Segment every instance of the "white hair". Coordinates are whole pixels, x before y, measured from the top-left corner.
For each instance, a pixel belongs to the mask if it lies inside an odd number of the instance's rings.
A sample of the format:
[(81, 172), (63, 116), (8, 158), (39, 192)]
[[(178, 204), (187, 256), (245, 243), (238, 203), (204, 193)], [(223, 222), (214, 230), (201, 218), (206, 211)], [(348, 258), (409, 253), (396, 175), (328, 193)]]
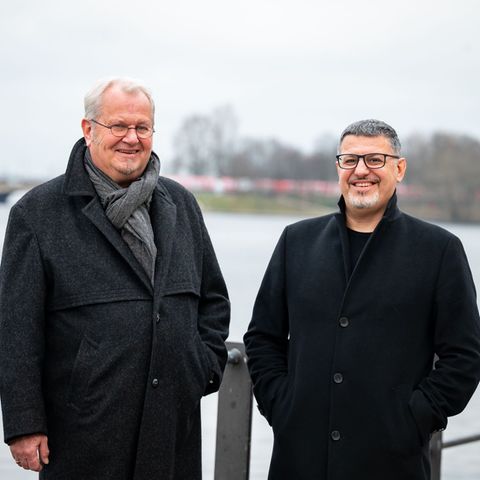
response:
[(146, 96), (150, 103), (152, 112), (152, 119), (154, 118), (155, 108), (151, 92), (140, 80), (126, 77), (111, 77), (99, 80), (98, 80), (90, 90), (86, 94), (84, 98), (85, 118), (91, 120), (99, 117), (100, 116), (102, 105), (102, 98), (105, 91), (115, 86), (125, 93), (142, 93)]

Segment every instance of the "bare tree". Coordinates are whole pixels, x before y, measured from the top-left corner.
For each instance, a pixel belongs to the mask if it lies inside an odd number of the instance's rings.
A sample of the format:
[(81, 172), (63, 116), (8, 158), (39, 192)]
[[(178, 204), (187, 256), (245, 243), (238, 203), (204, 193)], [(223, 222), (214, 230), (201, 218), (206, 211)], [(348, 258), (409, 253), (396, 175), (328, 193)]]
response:
[(471, 137), (445, 133), (434, 134), (431, 140), (431, 154), (426, 163), (426, 172), (425, 183), (430, 192), (434, 195), (438, 204), (442, 206), (448, 219), (456, 221), (469, 221), (475, 217), (479, 206), (477, 197), (480, 187), (480, 143)]
[(224, 106), (215, 109), (210, 115), (193, 115), (186, 118), (175, 135), (174, 144), (175, 153), (174, 164), (174, 171), (186, 170), (194, 174), (213, 174), (219, 176), (226, 175), (235, 152), (237, 141), (237, 134), (238, 122), (233, 110), (230, 106)]
[(214, 167), (214, 171), (217, 176), (224, 176), (228, 174), (237, 149), (238, 137), (238, 121), (236, 116), (232, 107), (227, 105), (215, 109), (210, 116), (211, 122), (211, 134), (209, 138), (211, 144), (210, 145), (212, 161)]
[(185, 119), (175, 136), (174, 141), (175, 156), (173, 163), (173, 168), (175, 172), (185, 170), (196, 175), (212, 173), (211, 156), (212, 123), (209, 117), (202, 115), (192, 115)]

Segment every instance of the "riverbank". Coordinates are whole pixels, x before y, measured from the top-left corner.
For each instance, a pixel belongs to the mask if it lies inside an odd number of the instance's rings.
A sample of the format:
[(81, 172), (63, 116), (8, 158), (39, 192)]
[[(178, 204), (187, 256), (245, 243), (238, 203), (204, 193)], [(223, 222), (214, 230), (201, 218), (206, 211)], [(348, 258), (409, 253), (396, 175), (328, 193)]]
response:
[(279, 195), (255, 193), (225, 193), (219, 194), (207, 192), (207, 193), (196, 192), (195, 195), (202, 209), (209, 212), (240, 213), (274, 215), (290, 215), (317, 216), (332, 212), (337, 209), (337, 199), (326, 199), (318, 197), (298, 197), (287, 195)]

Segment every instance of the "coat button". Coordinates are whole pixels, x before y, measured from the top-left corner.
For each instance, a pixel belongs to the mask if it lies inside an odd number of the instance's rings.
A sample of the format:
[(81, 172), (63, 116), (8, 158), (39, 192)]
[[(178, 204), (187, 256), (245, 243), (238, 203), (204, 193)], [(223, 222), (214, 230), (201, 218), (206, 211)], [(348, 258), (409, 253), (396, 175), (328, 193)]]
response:
[(336, 441), (340, 440), (341, 436), (339, 431), (335, 430), (334, 429), (331, 433), (331, 436), (332, 440)]
[(346, 317), (340, 317), (339, 322), (340, 326), (344, 328), (349, 326), (349, 319)]
[(156, 319), (156, 323), (159, 323), (160, 321), (160, 315), (158, 312), (156, 315), (155, 321)]
[(343, 375), (340, 373), (336, 373), (333, 375), (333, 379), (336, 384), (339, 384), (343, 382)]
[(154, 378), (151, 383), (152, 387), (154, 388), (158, 387), (159, 383), (159, 380), (156, 378)]

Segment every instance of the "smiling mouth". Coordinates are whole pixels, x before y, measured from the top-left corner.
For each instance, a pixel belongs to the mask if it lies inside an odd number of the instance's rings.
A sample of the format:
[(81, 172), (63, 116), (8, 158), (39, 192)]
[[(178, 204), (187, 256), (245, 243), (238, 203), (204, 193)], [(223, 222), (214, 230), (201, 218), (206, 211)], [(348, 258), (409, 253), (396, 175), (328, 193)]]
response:
[(123, 149), (117, 149), (117, 152), (122, 154), (125, 155), (134, 155), (140, 152), (138, 151), (140, 150)]
[(376, 185), (377, 182), (369, 182), (371, 181), (365, 182), (365, 181), (363, 182), (352, 182), (351, 185), (353, 185), (355, 187), (363, 188), (370, 187), (374, 185)]
[(378, 184), (378, 181), (374, 180), (352, 180), (349, 185), (355, 188), (369, 188), (374, 186)]

